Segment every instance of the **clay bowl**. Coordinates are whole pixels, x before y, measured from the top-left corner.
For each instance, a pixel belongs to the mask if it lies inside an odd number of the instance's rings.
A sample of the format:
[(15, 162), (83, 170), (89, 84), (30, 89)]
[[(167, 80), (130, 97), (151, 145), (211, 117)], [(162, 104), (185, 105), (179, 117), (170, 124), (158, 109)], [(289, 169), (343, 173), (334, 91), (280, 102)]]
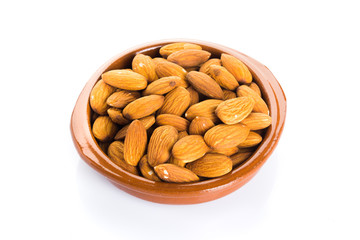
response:
[[(166, 40), (149, 43), (136, 47), (119, 54), (100, 67), (90, 79), (85, 86), (80, 95), (74, 108), (71, 120), (71, 131), (74, 144), (80, 155), (83, 160), (98, 172), (103, 175), (117, 187), (130, 194), (146, 200), (159, 203), (174, 204), (191, 204), (200, 203), (213, 200), (224, 196), (238, 189), (250, 180), (256, 174), (273, 152), (278, 142), (283, 129), (286, 113), (286, 99), (283, 90), (273, 75), (266, 66), (247, 56), (235, 50), (217, 44), (194, 40), (178, 40)], [(211, 52), (213, 57), (219, 58), (222, 52), (235, 56), (246, 64), (252, 72), (255, 81), (261, 88), (264, 100), (267, 102), (273, 120), (272, 124), (267, 130), (261, 144), (250, 158), (246, 162), (232, 170), (230, 173), (218, 178), (193, 183), (179, 184), (160, 182), (155, 182), (127, 172), (112, 162), (102, 151), (99, 147), (91, 132), (90, 117), (92, 112), (89, 103), (89, 97), (91, 89), (100, 78), (102, 73), (114, 69), (129, 68), (133, 57), (138, 53), (143, 53), (153, 57), (158, 56), (158, 51), (160, 47), (167, 44), (180, 41), (184, 41), (198, 44), (202, 46), (204, 50)]]

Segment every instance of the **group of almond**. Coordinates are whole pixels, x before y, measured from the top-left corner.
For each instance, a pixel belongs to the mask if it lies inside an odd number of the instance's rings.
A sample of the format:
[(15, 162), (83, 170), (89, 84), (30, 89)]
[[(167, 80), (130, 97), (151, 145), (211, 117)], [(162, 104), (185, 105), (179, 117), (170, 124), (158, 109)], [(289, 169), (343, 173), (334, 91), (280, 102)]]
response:
[(161, 47), (159, 52), (162, 57), (153, 58), (143, 54), (137, 54), (132, 61), (132, 69), (115, 69), (104, 73), (92, 90), (90, 97), (90, 106), (94, 112), (92, 116), (92, 131), (100, 146), (113, 162), (129, 172), (151, 180), (181, 183), (197, 181), (221, 176), (226, 174), (250, 157), (257, 145), (261, 143), (263, 130), (271, 124), (268, 107), (262, 98), (260, 89), (256, 83), (252, 82), (252, 75), (246, 65), (238, 59), (228, 54), (221, 54), (221, 58), (211, 58), (211, 53), (202, 49), (199, 45), (188, 43), (173, 43)]

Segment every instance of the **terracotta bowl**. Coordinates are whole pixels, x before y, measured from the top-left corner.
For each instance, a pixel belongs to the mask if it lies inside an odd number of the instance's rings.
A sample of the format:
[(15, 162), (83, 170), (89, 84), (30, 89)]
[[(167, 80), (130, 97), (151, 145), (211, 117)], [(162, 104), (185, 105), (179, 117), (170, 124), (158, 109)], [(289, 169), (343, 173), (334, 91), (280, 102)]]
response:
[(179, 42), (179, 40), (166, 40), (149, 43), (136, 47), (119, 54), (100, 67), (90, 79), (85, 86), (80, 95), (74, 108), (71, 120), (71, 131), (74, 144), (82, 159), (93, 168), (103, 175), (117, 187), (130, 194), (146, 200), (159, 203), (174, 204), (191, 204), (200, 203), (213, 200), (224, 196), (238, 189), (250, 180), (256, 174), (273, 152), (278, 142), (283, 129), (286, 113), (286, 99), (283, 90), (273, 75), (266, 66), (247, 56), (235, 50), (217, 44), (194, 40), (182, 40), (181, 41), (195, 43), (201, 45), (203, 49), (212, 53), (212, 57), (220, 57), (221, 53), (226, 53), (235, 56), (246, 64), (252, 73), (255, 81), (261, 88), (264, 100), (267, 102), (273, 120), (272, 125), (268, 128), (261, 144), (250, 158), (246, 162), (232, 170), (230, 173), (218, 178), (192, 183), (180, 184), (160, 182), (155, 182), (127, 172), (112, 162), (102, 151), (99, 147), (91, 132), (90, 117), (92, 111), (89, 105), (89, 97), (91, 90), (95, 84), (100, 78), (102, 73), (114, 69), (129, 68), (133, 57), (138, 53), (143, 53), (153, 57), (158, 56), (158, 51), (161, 46), (174, 42)]

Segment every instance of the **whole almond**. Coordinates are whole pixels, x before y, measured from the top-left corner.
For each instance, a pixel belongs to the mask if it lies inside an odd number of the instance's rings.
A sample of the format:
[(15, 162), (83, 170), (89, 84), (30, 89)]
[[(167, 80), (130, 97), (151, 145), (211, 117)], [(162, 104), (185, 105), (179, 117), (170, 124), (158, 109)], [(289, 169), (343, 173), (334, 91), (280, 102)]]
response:
[(262, 140), (262, 136), (257, 133), (250, 131), (250, 132), (248, 136), (245, 140), (246, 141), (241, 142), (238, 146), (240, 148), (247, 148), (252, 147), (258, 145)]
[(223, 66), (235, 77), (237, 81), (241, 83), (248, 84), (252, 82), (252, 77), (251, 73), (248, 68), (243, 62), (236, 58), (230, 55), (222, 53), (221, 57), (221, 61)]
[(182, 131), (178, 133), (178, 140), (179, 140), (184, 137), (188, 136), (188, 135), (187, 131)]
[(131, 120), (136, 119), (142, 118), (148, 116), (152, 114), (159, 109), (163, 105), (164, 101), (164, 96), (156, 95), (151, 95), (143, 97), (142, 97), (128, 104), (123, 110), (123, 114), (126, 118)]
[(177, 76), (184, 80), (186, 76), (186, 70), (180, 66), (174, 63), (165, 60), (163, 61), (159, 61), (155, 62), (155, 69), (157, 74), (159, 78), (173, 76)]
[(146, 89), (144, 90), (143, 95), (154, 95), (152, 94), (162, 95), (167, 93), (174, 89), (176, 87), (181, 85), (180, 81), (184, 81), (179, 77), (175, 76), (170, 76), (172, 77), (164, 77), (157, 80), (148, 85)]
[(259, 87), (256, 83), (253, 82), (248, 86), (253, 90), (261, 97), (261, 91)]
[(144, 177), (150, 180), (157, 181), (161, 181), (155, 173), (153, 169), (149, 164), (148, 162), (147, 155), (144, 155), (141, 159), (139, 163), (139, 168), (141, 172)]
[(125, 140), (124, 143), (124, 160), (129, 164), (133, 166), (137, 166), (138, 163), (144, 154), (146, 149), (147, 141), (147, 135), (146, 130), (143, 124), (138, 120), (134, 120), (130, 125), (126, 134)]
[(213, 99), (210, 99), (203, 101), (193, 105), (189, 107), (190, 108), (186, 111), (185, 116), (188, 120), (192, 121), (195, 117), (199, 116), (200, 117), (204, 117), (208, 118), (215, 123), (216, 121), (217, 123), (218, 119), (215, 113), (215, 110), (219, 104), (223, 102), (222, 100)]
[(187, 130), (190, 123), (188, 120), (177, 115), (171, 114), (161, 114), (156, 117), (156, 123), (160, 126), (165, 125), (169, 125), (175, 127), (176, 130), (181, 131), (185, 131)]
[(206, 96), (217, 99), (223, 99), (223, 92), (221, 88), (217, 82), (213, 79), (204, 73), (200, 72), (192, 71), (193, 72), (189, 72), (186, 76), (186, 78), (190, 83), (194, 89)]
[(232, 125), (220, 124), (215, 126), (209, 130), (205, 133), (204, 138), (205, 142), (212, 148), (215, 149), (226, 148), (230, 148), (236, 146), (237, 146), (246, 139), (250, 131), (248, 127), (242, 124), (234, 124)]
[(250, 97), (237, 97), (239, 98), (230, 99), (223, 102), (219, 104), (215, 111), (216, 115), (218, 116), (221, 121), (227, 124), (235, 124), (240, 122), (246, 118), (252, 111), (255, 103), (253, 99)]
[(163, 126), (159, 126), (161, 127), (156, 128), (151, 136), (148, 147), (148, 161), (151, 166), (155, 166), (163, 163), (167, 161), (170, 157), (171, 150), (178, 138), (178, 132), (174, 127), (167, 125)]
[(148, 82), (152, 82), (159, 78), (158, 77), (155, 70), (155, 65), (151, 57), (148, 56), (143, 54), (137, 54), (133, 59), (132, 63), (132, 67), (133, 71), (142, 75), (146, 78)]
[(232, 162), (230, 158), (222, 154), (219, 154), (209, 153), (207, 154), (201, 158), (193, 162), (187, 164), (186, 167), (197, 175), (203, 177), (211, 177), (209, 178), (222, 176), (228, 173), (232, 170)]
[(107, 154), (112, 161), (125, 170), (136, 175), (139, 175), (139, 173), (136, 167), (132, 166), (125, 162), (124, 157), (124, 145), (122, 142), (118, 141), (115, 141), (110, 144), (108, 149)]
[(221, 66), (214, 65), (210, 65), (209, 68), (209, 73), (212, 78), (222, 87), (229, 90), (235, 90), (239, 85), (239, 84), (233, 75), (225, 68)]
[(159, 51), (161, 55), (165, 58), (166, 58), (173, 53), (181, 50), (188, 49), (196, 49), (201, 50), (202, 48), (202, 47), (196, 44), (181, 42), (177, 42), (179, 43), (175, 43), (164, 45), (166, 46), (161, 47)]
[(133, 91), (119, 90), (110, 95), (107, 99), (106, 103), (110, 106), (118, 108), (123, 108), (131, 102), (135, 100), (140, 97), (140, 93), (138, 92)]
[(244, 124), (250, 128), (250, 130), (258, 130), (266, 128), (270, 125), (271, 125), (272, 119), (269, 115), (262, 113), (250, 113), (245, 119), (240, 122), (243, 124)]
[(237, 88), (237, 94), (239, 97), (248, 96), (246, 97), (251, 97), (254, 99), (255, 103), (253, 110), (254, 112), (258, 112), (266, 114), (270, 113), (267, 105), (263, 99), (253, 90), (249, 87), (245, 85), (243, 85)]
[[(155, 123), (155, 119), (154, 115), (152, 115), (139, 119), (139, 120), (144, 126), (147, 130)], [(116, 140), (120, 140), (125, 138), (127, 132), (130, 125), (131, 124), (128, 124), (121, 128), (116, 134), (114, 138)]]
[(250, 157), (253, 153), (252, 151), (249, 151), (245, 152), (239, 152), (231, 156), (230, 159), (232, 160), (232, 164), (234, 168), (235, 167), (242, 163)]
[(212, 64), (213, 65), (221, 66), (221, 60), (216, 58), (212, 58), (214, 59), (210, 59), (203, 64), (201, 66), (199, 71), (209, 75), (210, 74), (209, 72), (209, 68)]
[(112, 140), (118, 129), (118, 127), (115, 123), (111, 121), (110, 117), (106, 116), (99, 116), (95, 121), (93, 124), (92, 131), (95, 137), (96, 138), (100, 141), (106, 142)]
[(154, 167), (154, 169), (159, 178), (161, 178), (163, 181), (177, 183), (182, 183), (199, 181), (199, 180), (198, 176), (191, 171), (183, 167), (167, 163), (169, 164), (161, 164)]
[(109, 107), (106, 102), (108, 97), (116, 90), (115, 88), (105, 83), (103, 80), (99, 80), (95, 85), (92, 90), (90, 94), (90, 105), (93, 110), (100, 115), (105, 115), (107, 110)]
[(198, 135), (191, 135), (184, 137), (177, 141), (174, 145), (172, 150), (172, 154), (174, 158), (181, 160), (185, 162), (190, 162), (195, 160), (201, 157), (206, 154), (209, 150), (208, 146), (206, 144), (202, 136)]
[(134, 91), (141, 90), (145, 89), (147, 85), (147, 81), (145, 77), (142, 75), (138, 73), (128, 70), (112, 70), (102, 74), (102, 78), (104, 82), (114, 87), (119, 88), (125, 90), (130, 90)]
[(215, 153), (222, 154), (227, 156), (231, 156), (235, 154), (239, 151), (239, 148), (237, 147), (233, 147), (229, 148), (225, 148), (213, 149), (208, 153)]
[(107, 111), (109, 116), (113, 122), (118, 124), (120, 125), (124, 125), (129, 123), (130, 121), (124, 117), (120, 109), (114, 108), (109, 108)]
[(164, 102), (161, 108), (159, 109), (158, 114), (172, 114), (181, 116), (186, 110), (188, 107), (190, 103), (190, 94), (185, 88), (181, 87), (176, 87), (175, 89), (168, 93), (165, 97)]
[(199, 102), (199, 94), (193, 87), (189, 87), (186, 89), (190, 94), (190, 105), (188, 106), (191, 106)]
[(214, 125), (214, 124), (210, 119), (205, 117), (201, 117), (197, 116), (191, 122), (189, 128), (189, 133), (192, 135), (204, 135), (206, 131), (213, 127)]
[(211, 53), (203, 50), (193, 49), (186, 49), (184, 50), (176, 51), (168, 56), (167, 60), (171, 62), (175, 63), (185, 68), (193, 67), (198, 66), (203, 63), (207, 61), (211, 55)]
[(186, 162), (183, 161), (175, 158), (172, 156), (171, 156), (169, 160), (169, 163), (182, 167), (185, 167), (186, 163)]
[(235, 95), (237, 94), (232, 91), (228, 90), (223, 90), (224, 96), (224, 98), (222, 99), (227, 100), (232, 99), (238, 97)]

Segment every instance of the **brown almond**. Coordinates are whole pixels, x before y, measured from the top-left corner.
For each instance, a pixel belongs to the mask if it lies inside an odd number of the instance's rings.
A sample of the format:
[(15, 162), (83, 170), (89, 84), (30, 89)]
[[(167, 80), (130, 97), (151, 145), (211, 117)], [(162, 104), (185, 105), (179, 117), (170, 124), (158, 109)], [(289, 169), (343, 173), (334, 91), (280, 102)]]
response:
[(95, 137), (96, 138), (100, 141), (106, 142), (112, 140), (118, 129), (118, 127), (115, 123), (111, 121), (110, 117), (106, 116), (99, 116), (95, 121), (93, 124), (92, 131)]
[(186, 49), (184, 50), (176, 51), (168, 56), (167, 60), (171, 62), (175, 63), (185, 68), (194, 67), (204, 63), (205, 62), (210, 58), (211, 54), (212, 53), (203, 50), (193, 49)]
[(213, 65), (221, 66), (221, 60), (216, 58), (212, 58), (214, 59), (210, 59), (203, 64), (201, 66), (199, 71), (209, 75), (210, 74), (209, 72), (209, 68), (212, 64)]
[(154, 167), (154, 169), (159, 178), (166, 182), (181, 183), (192, 182), (199, 181), (199, 180), (198, 176), (188, 169), (172, 164), (166, 163), (168, 164), (161, 164)]
[(235, 92), (228, 90), (223, 90), (224, 96), (224, 98), (222, 99), (227, 100), (232, 99), (237, 97)]
[(164, 101), (164, 96), (156, 95), (151, 95), (143, 97), (142, 97), (128, 104), (123, 110), (123, 114), (126, 118), (131, 120), (136, 119), (142, 118), (148, 116), (152, 114), (159, 109), (163, 105)]
[(189, 133), (192, 135), (204, 135), (206, 131), (215, 126), (214, 125), (214, 124), (209, 118), (196, 116), (191, 122), (189, 128)]
[(222, 154), (227, 156), (231, 156), (235, 154), (239, 151), (239, 148), (237, 147), (233, 147), (229, 148), (225, 148), (213, 149), (208, 153), (215, 153)]
[(109, 116), (113, 122), (118, 124), (120, 125), (124, 125), (129, 123), (130, 121), (124, 117), (120, 109), (114, 108), (109, 108), (107, 111)]
[(220, 124), (215, 126), (209, 130), (205, 133), (204, 138), (205, 142), (212, 148), (215, 149), (226, 148), (230, 148), (236, 146), (237, 146), (246, 139), (250, 131), (248, 127), (242, 124), (234, 124), (232, 125)]
[(259, 87), (256, 83), (253, 82), (248, 86), (253, 90), (261, 97), (262, 93), (261, 95), (261, 91)]
[(186, 78), (190, 83), (194, 89), (206, 96), (217, 99), (223, 99), (223, 92), (221, 88), (217, 82), (209, 76), (204, 73), (200, 72), (192, 71), (193, 72), (189, 72), (186, 76)]
[(115, 88), (105, 83), (103, 80), (99, 80), (95, 85), (92, 90), (90, 94), (90, 105), (93, 110), (100, 115), (105, 115), (107, 110), (109, 107), (106, 102), (108, 97), (116, 90)]
[(216, 115), (218, 116), (221, 121), (227, 124), (235, 124), (240, 122), (246, 118), (252, 111), (255, 103), (253, 99), (250, 97), (237, 97), (239, 98), (230, 99), (225, 101), (218, 105), (218, 106), (215, 111)]
[(223, 102), (222, 100), (213, 99), (209, 99), (204, 101), (203, 101), (193, 105), (189, 107), (190, 108), (186, 111), (185, 116), (189, 121), (193, 120), (196, 116), (209, 118), (210, 120), (214, 122), (214, 123), (219, 121), (215, 113), (215, 110), (219, 104)]
[(270, 113), (267, 105), (263, 99), (253, 90), (249, 87), (245, 85), (243, 85), (237, 88), (237, 94), (239, 97), (248, 96), (246, 97), (251, 97), (254, 99), (255, 103), (253, 110), (254, 112), (258, 112), (266, 114)]
[(250, 113), (245, 119), (240, 122), (243, 124), (244, 124), (250, 128), (250, 130), (258, 130), (266, 128), (272, 123), (272, 119), (269, 115), (262, 113)]
[(147, 81), (145, 77), (142, 75), (138, 73), (128, 70), (112, 70), (102, 74), (102, 78), (104, 82), (114, 87), (119, 88), (125, 90), (129, 90), (134, 91), (141, 90), (145, 89), (147, 85)]
[(124, 157), (124, 145), (122, 142), (118, 141), (115, 141), (110, 144), (108, 149), (107, 154), (112, 161), (119, 166), (125, 170), (136, 175), (139, 175), (139, 173), (136, 167), (132, 166), (125, 162)]
[(206, 177), (210, 178), (222, 176), (228, 173), (232, 170), (232, 162), (230, 158), (222, 154), (219, 154), (209, 153), (207, 154), (201, 158), (193, 162), (187, 164), (185, 167), (189, 169), (197, 175), (202, 177)]
[(221, 66), (214, 65), (210, 65), (209, 68), (209, 73), (212, 78), (222, 87), (229, 90), (235, 90), (239, 85), (239, 84), (233, 75), (225, 68)]
[(149, 84), (145, 90), (144, 89), (143, 94), (144, 96), (149, 95), (162, 95), (167, 93), (174, 89), (176, 87), (181, 85), (180, 81), (184, 81), (179, 77), (173, 76), (169, 77), (164, 77), (157, 80)]
[(161, 108), (159, 109), (158, 114), (172, 114), (181, 116), (186, 110), (188, 107), (190, 103), (190, 94), (185, 88), (181, 87), (176, 87), (175, 89), (168, 93), (165, 97), (164, 102)]
[(236, 58), (230, 55), (222, 53), (221, 57), (221, 61), (223, 66), (235, 77), (237, 81), (241, 83), (248, 84), (252, 82), (252, 77), (251, 73), (248, 68), (243, 62)]
[(148, 56), (143, 54), (137, 54), (133, 59), (132, 63), (132, 67), (133, 71), (142, 75), (146, 78), (148, 82), (152, 82), (159, 78), (158, 77), (155, 70), (155, 65), (151, 57)]
[(169, 160), (169, 163), (182, 167), (185, 167), (186, 163), (186, 162), (183, 161), (175, 158), (172, 156), (171, 156)]
[(155, 166), (163, 163), (169, 160), (170, 156), (171, 150), (178, 138), (178, 132), (174, 127), (167, 125), (165, 126), (161, 126), (156, 128), (151, 136), (148, 147), (148, 161), (150, 165), (154, 167)]
[(176, 130), (181, 131), (185, 131), (187, 130), (190, 123), (188, 120), (177, 115), (171, 114), (161, 114), (156, 117), (156, 123), (160, 126), (165, 125), (169, 125), (175, 127)]
[(184, 137), (188, 136), (188, 135), (187, 131), (182, 131), (178, 133), (178, 140), (179, 140)]
[(165, 58), (166, 58), (173, 53), (181, 50), (188, 49), (196, 49), (201, 50), (202, 48), (202, 47), (196, 44), (189, 43), (183, 42), (177, 42), (179, 43), (175, 43), (164, 45), (166, 46), (161, 47), (159, 51), (161, 55)]
[(165, 60), (163, 61), (159, 61), (155, 62), (155, 69), (158, 76), (160, 78), (172, 76), (177, 76), (184, 80), (185, 80), (186, 74), (187, 73), (185, 69), (178, 65), (174, 63)]
[(141, 159), (139, 163), (139, 168), (141, 172), (144, 177), (150, 180), (157, 181), (161, 181), (155, 173), (153, 169), (149, 164), (148, 162), (147, 155), (144, 155)]
[(253, 151), (241, 152), (239, 150), (239, 152), (231, 156), (230, 158), (232, 161), (233, 168), (239, 165), (249, 158), (253, 153)]
[(190, 94), (190, 105), (188, 106), (191, 106), (199, 102), (199, 94), (193, 87), (189, 87), (186, 89)]
[[(147, 130), (155, 123), (155, 119), (154, 115), (152, 115), (139, 119), (139, 120), (144, 126)], [(116, 140), (120, 140), (125, 138), (127, 132), (130, 125), (131, 124), (128, 124), (121, 128), (116, 134), (114, 138)]]
[(134, 120), (130, 125), (126, 134), (126, 135), (124, 143), (124, 160), (129, 164), (133, 166), (137, 166), (138, 163), (144, 154), (146, 149), (147, 141), (147, 133), (145, 128), (143, 124), (138, 120)]
[(181, 160), (185, 162), (190, 162), (195, 160), (201, 157), (206, 154), (209, 150), (209, 149), (204, 140), (202, 136), (198, 135), (189, 135), (177, 141), (174, 145), (172, 151), (173, 157), (177, 159)]
[(107, 99), (106, 103), (110, 106), (118, 108), (123, 108), (133, 101), (140, 97), (140, 93), (138, 92), (133, 91), (119, 90), (110, 95)]
[(240, 148), (247, 148), (255, 146), (262, 142), (262, 136), (257, 133), (250, 131), (250, 132), (246, 139), (237, 146)]

